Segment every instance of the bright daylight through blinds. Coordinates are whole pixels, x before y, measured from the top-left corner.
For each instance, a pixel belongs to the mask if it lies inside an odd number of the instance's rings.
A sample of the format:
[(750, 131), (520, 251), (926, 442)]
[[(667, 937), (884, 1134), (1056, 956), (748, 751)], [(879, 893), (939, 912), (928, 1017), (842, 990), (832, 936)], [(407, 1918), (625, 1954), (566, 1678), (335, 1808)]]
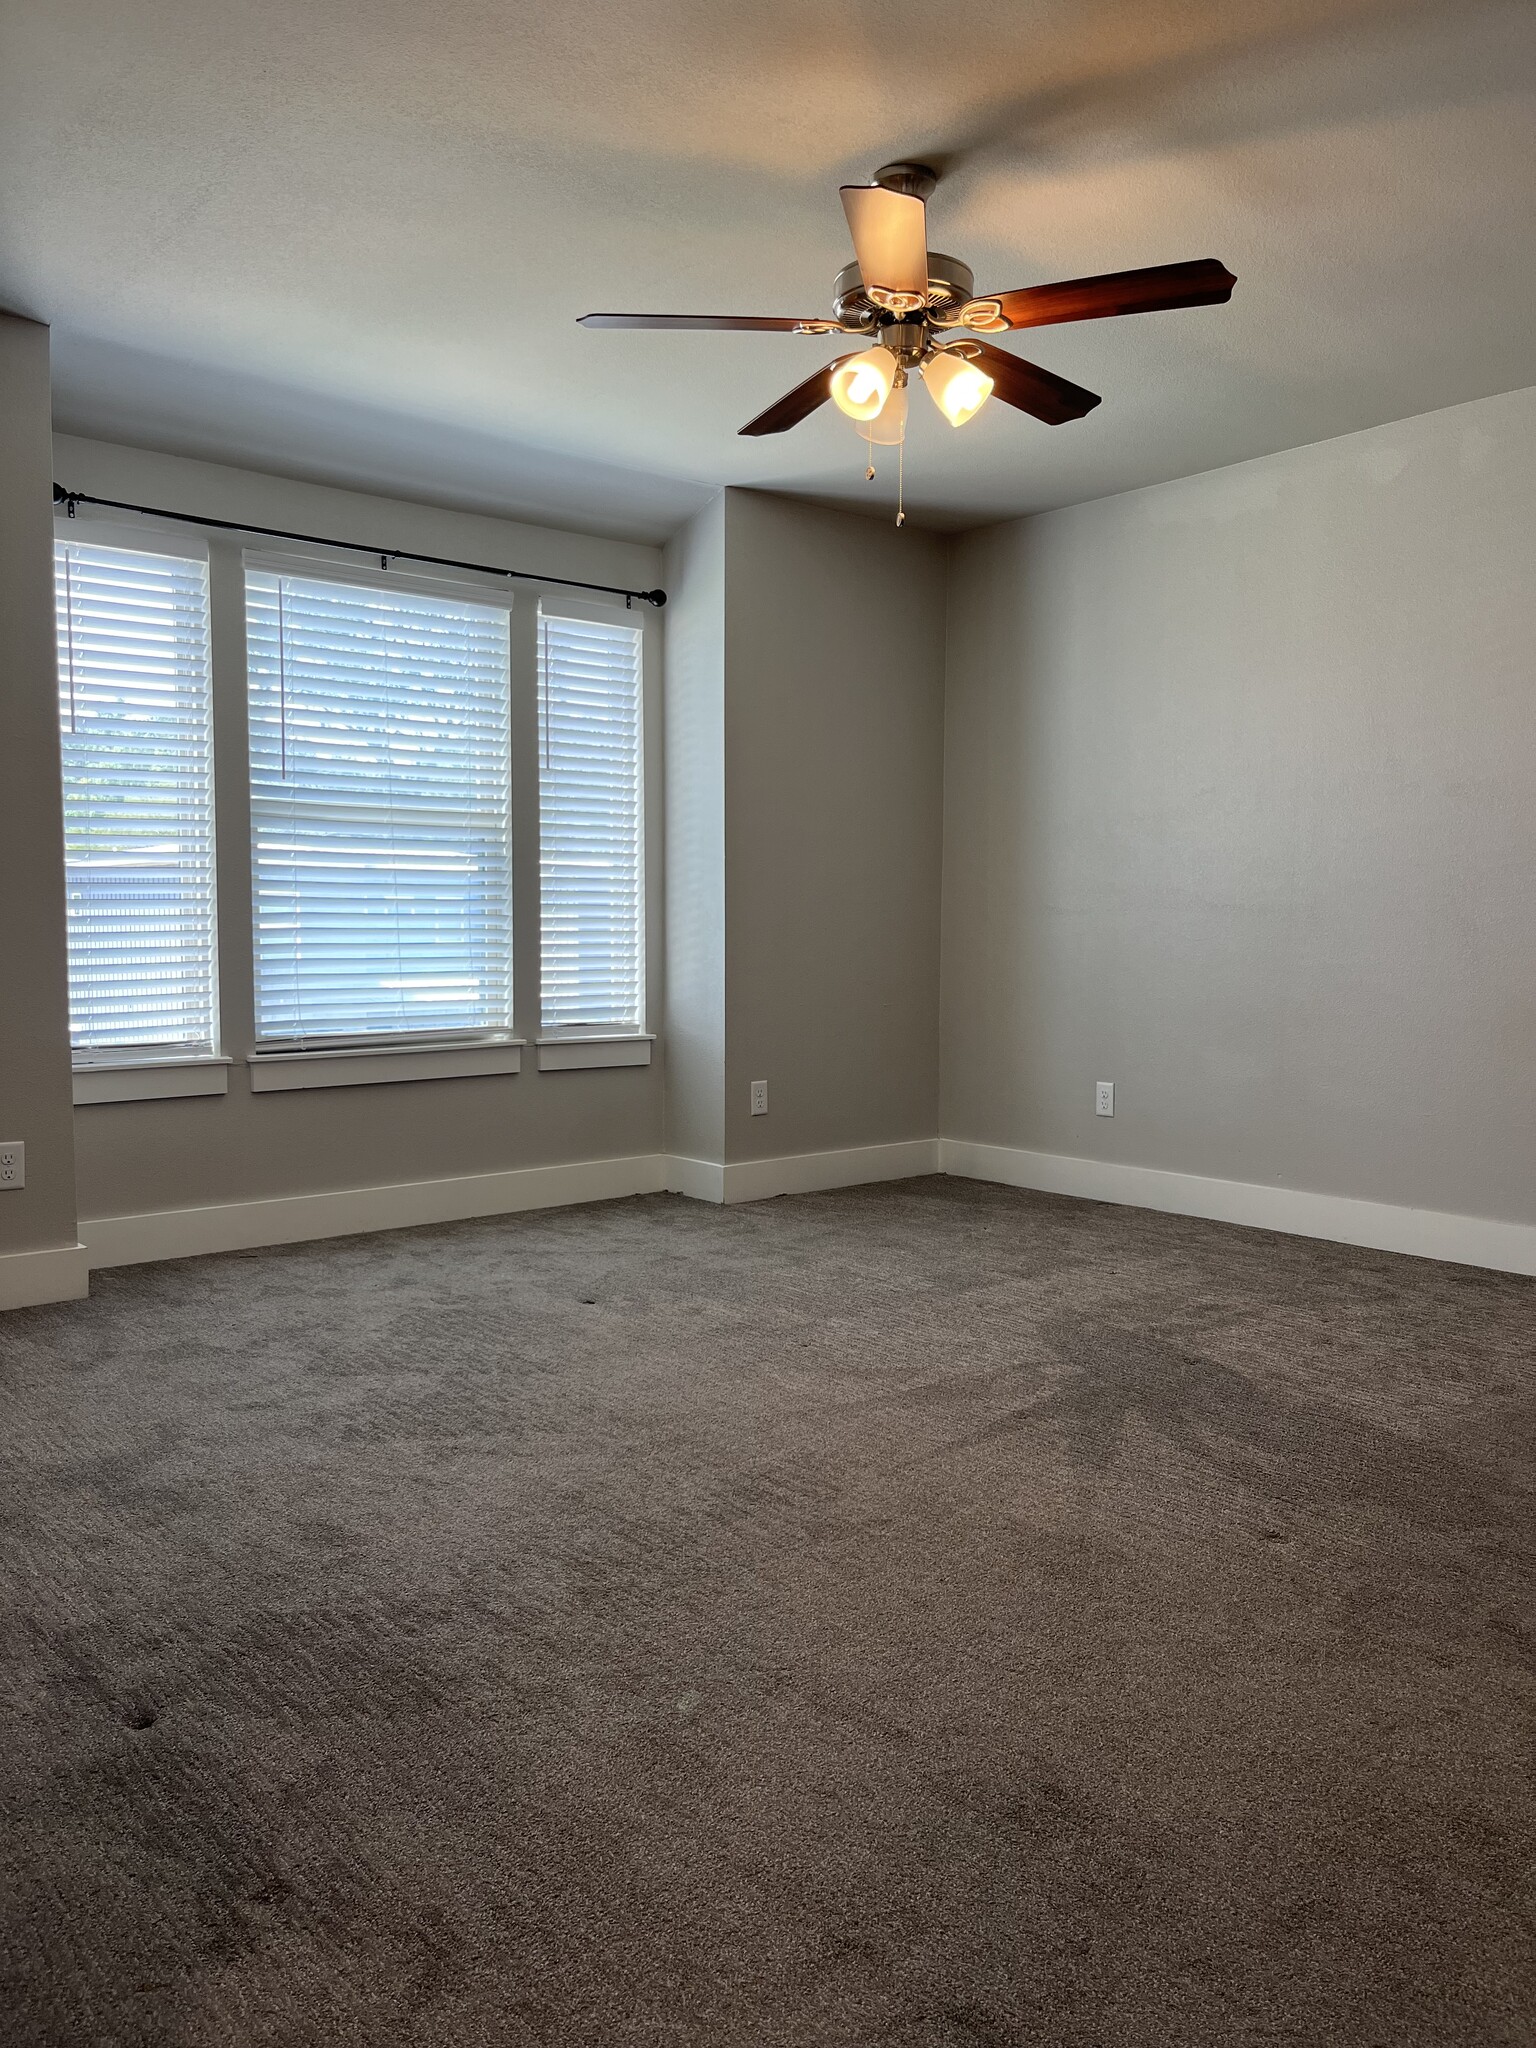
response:
[(547, 1031), (636, 1032), (643, 1027), (642, 692), (641, 630), (623, 619), (563, 616), (540, 608), (539, 646), (542, 1022)]
[(511, 1025), (511, 919), (509, 861), (509, 662), (507, 609), (391, 588), (251, 569), (247, 597), (257, 1037), (265, 1043), (505, 1032)]
[(209, 1054), (216, 1031), (215, 871), (207, 568), (203, 560), (67, 541), (56, 543), (55, 557), (65, 835), (71, 1038), (79, 1059), (115, 1048)]

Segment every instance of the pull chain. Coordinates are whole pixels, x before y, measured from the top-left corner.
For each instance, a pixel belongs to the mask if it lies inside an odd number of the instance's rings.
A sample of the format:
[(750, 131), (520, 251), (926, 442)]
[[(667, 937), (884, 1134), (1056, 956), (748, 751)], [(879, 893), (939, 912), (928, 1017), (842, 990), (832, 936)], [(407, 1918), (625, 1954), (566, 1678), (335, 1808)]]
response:
[(898, 445), (898, 506), (895, 524), (899, 528), (904, 525), (904, 431), (902, 439)]

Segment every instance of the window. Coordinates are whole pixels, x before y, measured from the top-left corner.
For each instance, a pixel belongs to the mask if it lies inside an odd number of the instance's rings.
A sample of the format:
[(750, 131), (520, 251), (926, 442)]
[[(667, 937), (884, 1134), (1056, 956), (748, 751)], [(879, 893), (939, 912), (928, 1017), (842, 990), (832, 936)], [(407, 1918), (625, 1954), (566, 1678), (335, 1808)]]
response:
[(624, 618), (597, 608), (541, 605), (539, 628), (541, 973), (543, 1029), (551, 1032), (627, 1034), (642, 1031), (644, 999), (641, 629)]
[(99, 1063), (113, 1053), (136, 1057), (213, 1055), (217, 1035), (214, 817), (207, 563), (186, 553), (137, 550), (72, 538), (56, 542), (55, 559), (67, 893), (70, 1023), (77, 1064)]
[(252, 566), (246, 573), (257, 1041), (266, 1044), (506, 1033), (511, 1027), (511, 922), (509, 832), (509, 656), (507, 608), (420, 592), (404, 582), (386, 587)]

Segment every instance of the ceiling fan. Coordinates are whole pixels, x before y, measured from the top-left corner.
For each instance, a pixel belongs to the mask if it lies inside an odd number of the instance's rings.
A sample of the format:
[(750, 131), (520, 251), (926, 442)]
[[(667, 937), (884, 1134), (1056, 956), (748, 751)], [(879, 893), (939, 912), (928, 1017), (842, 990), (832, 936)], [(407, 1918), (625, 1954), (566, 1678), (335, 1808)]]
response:
[(684, 331), (709, 329), (864, 335), (871, 345), (834, 359), (738, 430), (745, 436), (775, 435), (796, 425), (830, 399), (877, 443), (899, 445), (904, 438), (908, 376), (917, 371), (949, 423), (962, 426), (992, 396), (1052, 426), (1081, 417), (1101, 402), (1098, 395), (977, 337), (1024, 328), (1151, 311), (1225, 303), (1236, 278), (1216, 259), (1204, 259), (976, 296), (972, 270), (960, 260), (927, 249), (926, 201), (937, 184), (937, 172), (921, 163), (896, 162), (879, 169), (872, 185), (840, 188), (857, 260), (840, 271), (834, 286), (833, 317), (590, 313), (579, 323), (590, 327)]

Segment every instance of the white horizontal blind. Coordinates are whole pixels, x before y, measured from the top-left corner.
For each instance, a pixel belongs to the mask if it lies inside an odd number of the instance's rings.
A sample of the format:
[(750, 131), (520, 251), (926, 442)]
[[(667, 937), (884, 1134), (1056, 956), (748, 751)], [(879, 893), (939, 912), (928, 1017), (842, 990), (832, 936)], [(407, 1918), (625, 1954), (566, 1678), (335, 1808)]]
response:
[(508, 621), (506, 607), (251, 567), (246, 572), (257, 1038), (266, 1043), (504, 1032), (511, 1024)]
[(643, 734), (641, 629), (623, 619), (568, 615), (541, 606), (539, 630), (541, 946), (542, 1024), (550, 1032), (640, 1031), (644, 1007), (643, 854)]
[(59, 539), (55, 549), (71, 1035), (78, 1059), (109, 1051), (213, 1053), (217, 1028), (212, 728), (206, 560)]

